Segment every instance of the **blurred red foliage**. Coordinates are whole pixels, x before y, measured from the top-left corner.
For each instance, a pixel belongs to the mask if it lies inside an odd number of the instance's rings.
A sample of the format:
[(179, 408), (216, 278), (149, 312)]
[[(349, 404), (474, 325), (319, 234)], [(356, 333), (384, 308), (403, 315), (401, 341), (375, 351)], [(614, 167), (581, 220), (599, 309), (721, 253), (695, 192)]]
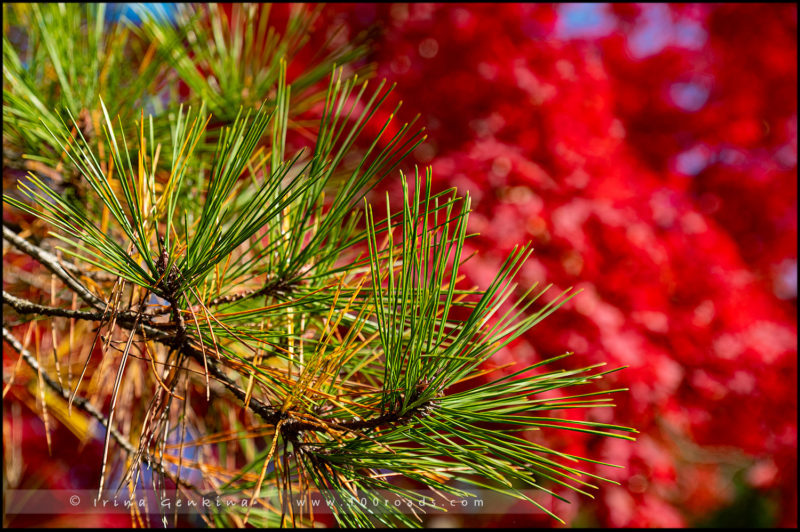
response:
[[(797, 523), (797, 182), (797, 9), (795, 5), (594, 5), (591, 12), (567, 5), (368, 5), (340, 6), (333, 19), (345, 19), (353, 30), (380, 25), (373, 56), (380, 76), (397, 82), (396, 98), (405, 102), (406, 118), (420, 112), (431, 139), (413, 155), (420, 166), (431, 164), (438, 187), (456, 186), (473, 196), (472, 229), (482, 234), (471, 246), (481, 252), (464, 267), (471, 281), (485, 287), (512, 246), (532, 239), (536, 251), (521, 275), (523, 285), (538, 281), (564, 288), (577, 283), (585, 292), (497, 359), (525, 363), (573, 349), (572, 365), (602, 362), (630, 368), (611, 376), (612, 384), (629, 387), (614, 412), (590, 415), (637, 427), (643, 433), (636, 444), (564, 436), (564, 450), (624, 465), (626, 470), (610, 474), (623, 486), (603, 488), (598, 519), (603, 526), (686, 526), (733, 500), (733, 485), (720, 469), (741, 452), (754, 464), (747, 479), (756, 488), (781, 492), (780, 525)], [(568, 519), (579, 511), (575, 504), (558, 508)]]

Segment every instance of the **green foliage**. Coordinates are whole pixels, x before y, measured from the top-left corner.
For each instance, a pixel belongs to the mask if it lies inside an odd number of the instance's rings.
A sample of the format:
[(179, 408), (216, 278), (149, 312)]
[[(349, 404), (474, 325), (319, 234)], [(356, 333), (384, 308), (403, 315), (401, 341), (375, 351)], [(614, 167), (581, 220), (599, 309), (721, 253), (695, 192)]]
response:
[(27, 158), (55, 169), (60, 161), (48, 130), (58, 128), (65, 112), (79, 118), (78, 129), (88, 134), (94, 127), (91, 111), (97, 108), (101, 96), (111, 103), (111, 116), (119, 116), (127, 124), (151, 85), (157, 62), (140, 61), (133, 77), (129, 68), (132, 58), (140, 54), (142, 43), (133, 38), (129, 29), (122, 24), (105, 24), (106, 4), (33, 4), (4, 4), (3, 67), (3, 97), (4, 147), (11, 146), (26, 154)]
[[(162, 61), (171, 67), (170, 77), (175, 76), (190, 88), (190, 101), (204, 103), (213, 115), (223, 122), (231, 122), (239, 108), (258, 105), (266, 96), (272, 104), (281, 70), (280, 61), (291, 62), (308, 43), (310, 29), (320, 14), (321, 5), (306, 9), (298, 4), (293, 6), (282, 32), (270, 24), (271, 4), (231, 4), (230, 16), (220, 4), (177, 4), (173, 24), (162, 6), (133, 8), (144, 21), (138, 32), (148, 42), (153, 42)], [(304, 70), (292, 83), (296, 96), (303, 95), (292, 105), (292, 113), (303, 112), (322, 95), (315, 85), (329, 74), (334, 65), (348, 64), (366, 53), (365, 35), (358, 37), (342, 46), (332, 46), (329, 41), (317, 50)]]

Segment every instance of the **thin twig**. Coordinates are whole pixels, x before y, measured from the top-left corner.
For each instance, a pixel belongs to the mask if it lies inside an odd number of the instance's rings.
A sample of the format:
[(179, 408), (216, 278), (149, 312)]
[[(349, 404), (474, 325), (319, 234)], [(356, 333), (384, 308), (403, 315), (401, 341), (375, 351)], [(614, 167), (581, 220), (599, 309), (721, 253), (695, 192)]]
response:
[[(70, 395), (68, 391), (63, 388), (41, 368), (34, 356), (25, 349), (20, 341), (3, 326), (3, 339), (20, 354), (21, 358), (36, 372), (40, 372), (44, 383), (67, 401)], [(115, 440), (127, 453), (132, 454), (137, 451), (134, 447), (115, 427), (110, 427), (107, 419), (87, 400), (81, 397), (76, 397), (73, 402), (75, 406), (91, 416), (104, 426)], [(196, 491), (198, 489), (193, 485), (160, 467), (158, 472), (166, 475), (174, 482)]]
[(271, 296), (284, 294), (293, 287), (295, 283), (287, 282), (282, 279), (277, 278), (269, 281), (260, 289), (252, 289), (236, 294), (232, 294), (216, 298), (210, 301), (206, 306), (210, 307), (230, 303), (261, 296)]

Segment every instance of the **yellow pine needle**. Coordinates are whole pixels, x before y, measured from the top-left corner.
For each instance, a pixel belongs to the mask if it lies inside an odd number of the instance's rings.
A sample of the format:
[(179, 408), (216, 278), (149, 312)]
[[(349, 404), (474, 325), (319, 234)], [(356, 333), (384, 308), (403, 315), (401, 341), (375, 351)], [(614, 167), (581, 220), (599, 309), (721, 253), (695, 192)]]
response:
[[(178, 235), (174, 224), (171, 224), (170, 227), (172, 231), (174, 241), (177, 243), (180, 241), (179, 235)], [(178, 255), (183, 255), (184, 251), (188, 248), (188, 245), (184, 244), (182, 244), (180, 249)]]
[[(96, 139), (98, 150), (98, 161), (103, 161), (105, 158), (105, 146), (102, 135), (96, 135)], [(90, 115), (94, 131), (101, 131), (100, 124), (100, 111), (96, 109), (90, 113)]]
[[(285, 370), (287, 366), (285, 363), (283, 367), (265, 367), (261, 370), (266, 373), (275, 380), (287, 385), (294, 386), (297, 382), (289, 378)], [(270, 361), (278, 357), (270, 357), (266, 360)]]
[(156, 183), (155, 179), (157, 166), (162, 146), (159, 142), (156, 147), (151, 163), (151, 171), (149, 177), (150, 190), (149, 190), (152, 203), (155, 205), (155, 197), (156, 187), (159, 186), (160, 188), (160, 183)]
[[(347, 362), (356, 354), (362, 351), (366, 347), (372, 343), (380, 334), (379, 330), (366, 338), (363, 338), (360, 334), (355, 337), (347, 347), (349, 355), (343, 359), (343, 363)], [(359, 345), (351, 349), (350, 345), (358, 339), (360, 339), (363, 341)], [(369, 362), (373, 357), (365, 359), (364, 363), (358, 366), (359, 370), (365, 364)], [(363, 320), (362, 324), (366, 322), (366, 320)]]
[(146, 142), (144, 134), (144, 118), (143, 109), (141, 110), (140, 125), (140, 132), (138, 160), (138, 185), (139, 197), (137, 198), (139, 210), (143, 218), (146, 218), (147, 206), (147, 201), (148, 197), (145, 190), (145, 183), (146, 173), (145, 166)]
[(371, 472), (368, 476), (369, 478), (374, 479), (389, 478), (399, 476), (403, 475), (401, 474), (403, 473), (393, 472), (382, 473), (376, 472)]
[(268, 465), (271, 460), (277, 446), (278, 436), (280, 433), (280, 429), (284, 422), (283, 418), (282, 420), (278, 422), (275, 428), (275, 432), (270, 450), (265, 460), (255, 489), (248, 505), (248, 509), (242, 523), (246, 524), (253, 506), (253, 503), (260, 493), (261, 489), (266, 473)]
[[(379, 412), (379, 408), (365, 404), (357, 402), (347, 398), (348, 397), (355, 397), (367, 395), (373, 395), (378, 393), (382, 393), (383, 390), (373, 391), (358, 391), (350, 389), (347, 389), (341, 386), (336, 386), (340, 391), (339, 395), (333, 396), (337, 400), (347, 404), (373, 411), (374, 412)], [(332, 396), (330, 394), (319, 391), (318, 393), (321, 397), (328, 398)]]
[(216, 298), (220, 297), (220, 292), (221, 284), (219, 268), (219, 262), (214, 265), (215, 278)]
[[(321, 397), (325, 399), (332, 400), (336, 398), (336, 396), (323, 392), (322, 390), (316, 389), (310, 385), (305, 388), (304, 398), (311, 399), (317, 397)], [(288, 384), (294, 384), (293, 380), (287, 379), (283, 380)], [(360, 407), (357, 403), (353, 403)]]
[(288, 336), (287, 334), (289, 356), (288, 373), (290, 380), (293, 372), (294, 362), (294, 322), (292, 312), (292, 307), (287, 307), (287, 328)]
[[(67, 389), (71, 389), (72, 381), (72, 372), (71, 355), (73, 351), (74, 341), (74, 335), (76, 322), (76, 318), (69, 318), (69, 325), (67, 357), (67, 369), (68, 373), (67, 378)], [(73, 292), (71, 306), (71, 310), (77, 310), (77, 293)]]
[[(210, 401), (210, 388), (207, 358), (204, 344), (196, 315), (190, 305), (189, 310), (196, 328), (198, 336), (198, 341), (200, 344), (203, 357), (207, 397), (207, 401)], [(220, 358), (219, 352), (218, 350), (216, 340), (213, 335), (213, 330), (209, 321), (208, 325), (211, 332), (218, 361)], [(191, 293), (195, 293), (193, 289)]]
[(233, 253), (229, 254), (226, 260), (221, 277), (218, 282), (220, 284), (217, 286), (224, 284), (224, 280), (227, 274), (227, 273), (231, 260)]
[[(323, 353), (332, 340), (333, 331), (335, 330), (342, 318), (349, 308), (349, 305), (338, 314), (338, 318), (334, 324), (331, 323), (338, 299), (341, 293), (343, 281), (340, 281), (337, 286), (333, 301), (329, 310), (321, 336), (322, 338), (327, 333), (327, 338), (321, 341), (317, 349), (317, 353)], [(290, 397), (295, 398), (303, 393), (314, 376), (324, 366), (326, 361), (330, 361), (336, 353), (335, 350), (331, 355), (315, 357), (309, 365), (305, 366), (298, 381), (297, 385)], [(290, 399), (289, 403), (285, 403), (282, 412), (289, 408), (294, 399)]]
[(141, 61), (138, 72), (141, 75), (147, 67), (151, 62), (158, 48), (158, 44), (157, 41), (153, 41), (149, 46), (144, 56)]
[(329, 402), (337, 406), (355, 418), (362, 418), (352, 410), (345, 405), (346, 402), (355, 406), (361, 407), (361, 405), (357, 403), (351, 401), (341, 400), (337, 400), (337, 398), (332, 396), (328, 396), (327, 398)]
[(101, 222), (101, 232), (108, 234), (108, 226), (109, 222), (110, 212), (108, 208), (104, 203), (102, 207)]
[[(314, 369), (318, 376), (312, 385), (320, 387), (324, 384), (328, 377), (335, 379), (335, 375), (326, 373), (331, 370), (336, 366), (340, 365), (342, 357), (346, 357), (349, 351), (351, 357), (354, 352), (350, 351), (351, 342), (331, 352), (330, 357), (316, 357), (319, 362)], [(330, 322), (331, 315), (336, 306), (337, 301), (340, 293), (341, 283), (337, 289), (328, 317), (328, 323), (326, 327), (329, 331), (327, 340), (322, 342), (320, 349), (323, 349), (330, 344), (332, 333), (337, 330), (341, 321), (355, 301), (367, 277), (363, 276), (354, 290), (352, 296), (343, 309), (338, 313), (336, 321), (331, 325)], [(363, 307), (358, 316), (357, 321), (359, 324), (355, 331), (356, 336), (366, 322), (360, 319), (367, 307)], [(351, 335), (348, 332), (348, 339)]]

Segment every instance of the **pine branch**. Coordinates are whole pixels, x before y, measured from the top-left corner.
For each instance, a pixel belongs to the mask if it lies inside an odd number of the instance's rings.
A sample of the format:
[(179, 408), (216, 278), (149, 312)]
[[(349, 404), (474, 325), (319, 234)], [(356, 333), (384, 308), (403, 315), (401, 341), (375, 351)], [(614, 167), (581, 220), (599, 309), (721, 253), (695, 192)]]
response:
[[(428, 415), (438, 402), (433, 401), (425, 402), (405, 412), (399, 410), (388, 412), (374, 418), (345, 420), (333, 419), (326, 419), (327, 426), (293, 419), (251, 398), (250, 408), (267, 422), (276, 426), (281, 425), (281, 430), (286, 439), (301, 447), (305, 444), (297, 439), (297, 434), (302, 431), (309, 432), (324, 432), (330, 427), (341, 431), (354, 432), (375, 429), (385, 425), (400, 424), (408, 421), (419, 415)], [(70, 310), (40, 305), (14, 296), (3, 290), (2, 297), (4, 302), (21, 314), (35, 314), (43, 316), (55, 316), (97, 321), (102, 321), (104, 317), (103, 313)], [(244, 400), (247, 393), (238, 387), (217, 368), (213, 361), (209, 368), (214, 377), (221, 382), (238, 398)], [(181, 351), (202, 364), (202, 360), (196, 350), (174, 338), (167, 340), (154, 335), (153, 339), (173, 346), (177, 345)], [(35, 360), (9, 332), (4, 329), (4, 336), (23, 357), (28, 364), (38, 371), (39, 367)], [(73, 403), (82, 408), (88, 404), (88, 411), (107, 427), (107, 422), (84, 398), (76, 397)], [(44, 372), (43, 377), (49, 386), (69, 400), (69, 394)], [(124, 326), (131, 326), (131, 318), (121, 317), (120, 324)], [(122, 444), (122, 437), (113, 428), (110, 434)], [(126, 451), (133, 452), (131, 447), (125, 447)], [(134, 318), (133, 324), (138, 326)]]
[[(81, 311), (75, 311), (40, 305), (14, 296), (3, 291), (3, 302), (14, 308), (17, 312), (24, 314), (34, 314), (46, 316), (57, 316), (96, 321), (103, 321), (106, 317), (104, 313)], [(154, 328), (145, 324), (136, 324), (135, 314), (120, 314), (117, 321), (121, 326), (131, 328), (133, 332), (144, 332), (151, 339), (170, 347), (176, 348), (197, 362), (203, 365), (203, 353), (194, 347), (184, 342), (176, 340), (176, 336)], [(243, 400), (246, 396), (246, 392), (236, 385), (212, 360), (207, 364), (211, 374), (238, 398)], [(277, 424), (280, 420), (281, 416), (275, 409), (255, 399), (250, 399), (249, 408), (268, 423)]]
[(37, 304), (30, 301), (18, 298), (3, 290), (2, 295), (3, 304), (9, 304), (18, 314), (34, 314), (44, 316), (64, 317), (96, 321), (102, 321), (104, 318), (104, 313), (56, 308)]
[[(44, 316), (64, 317), (95, 321), (101, 321), (105, 319), (104, 313), (64, 309), (37, 304), (14, 296), (3, 290), (2, 295), (3, 302), (21, 314), (33, 314)], [(401, 422), (412, 417), (418, 411), (424, 411), (427, 405), (423, 405), (419, 408), (402, 415), (398, 412), (390, 412), (369, 420), (329, 420), (336, 428), (352, 431), (376, 428), (383, 425)], [(145, 325), (137, 325), (137, 329), (148, 332), (151, 339), (172, 347), (176, 347), (189, 357), (202, 364), (202, 353), (173, 336), (166, 336), (164, 332), (152, 329)], [(255, 399), (250, 399), (250, 409), (266, 422), (275, 425), (288, 417)], [(232, 382), (218, 367), (213, 360), (208, 367), (213, 376), (238, 398), (244, 400), (246, 392)], [(283, 425), (286, 434), (300, 431), (319, 432), (325, 430), (322, 426), (294, 420)], [(136, 322), (134, 316), (118, 316), (120, 325), (131, 328)]]
[(42, 264), (68, 286), (82, 299), (87, 303), (96, 308), (105, 308), (105, 304), (97, 297), (71, 276), (56, 256), (28, 242), (16, 234), (4, 224), (3, 227), (3, 238), (10, 243)]

